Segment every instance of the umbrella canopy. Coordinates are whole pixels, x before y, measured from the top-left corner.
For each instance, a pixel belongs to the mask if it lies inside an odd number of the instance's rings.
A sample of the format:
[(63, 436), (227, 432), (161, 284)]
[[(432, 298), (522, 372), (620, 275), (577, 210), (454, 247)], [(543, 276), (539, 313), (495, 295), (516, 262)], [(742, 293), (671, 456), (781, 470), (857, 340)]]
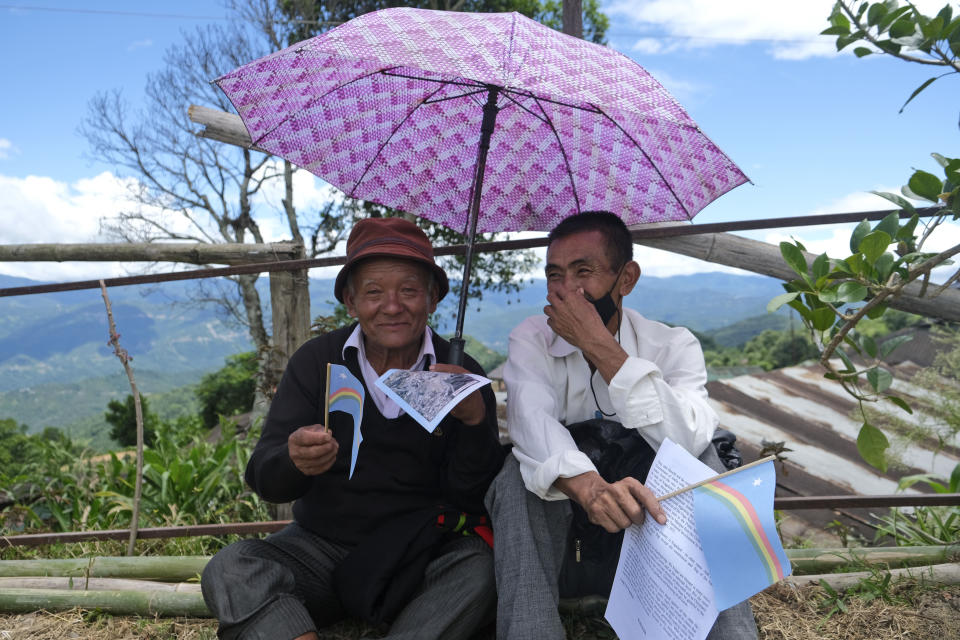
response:
[(316, 174), (354, 198), (371, 201), (416, 214), (466, 234), (468, 247), (455, 339), (461, 336), (475, 231), (549, 230), (565, 217), (586, 210), (612, 210), (629, 224), (690, 219), (717, 197), (748, 180), (738, 167), (702, 132), (675, 99), (640, 66), (616, 51), (557, 32), (517, 13), (483, 14), (395, 8), (365, 14), (322, 34), (245, 65), (215, 80), (240, 114), (254, 144)]
[(490, 139), (477, 231), (549, 230), (564, 218), (581, 210), (613, 210), (628, 224), (689, 219), (718, 196), (747, 180), (743, 173), (697, 126), (676, 100), (644, 68), (614, 50), (559, 33), (517, 13), (481, 14), (398, 8), (368, 13), (325, 33), (238, 68), (215, 81), (234, 104), (256, 145), (287, 159), (355, 197), (399, 208), (465, 233), (488, 87), (498, 87), (496, 126)]

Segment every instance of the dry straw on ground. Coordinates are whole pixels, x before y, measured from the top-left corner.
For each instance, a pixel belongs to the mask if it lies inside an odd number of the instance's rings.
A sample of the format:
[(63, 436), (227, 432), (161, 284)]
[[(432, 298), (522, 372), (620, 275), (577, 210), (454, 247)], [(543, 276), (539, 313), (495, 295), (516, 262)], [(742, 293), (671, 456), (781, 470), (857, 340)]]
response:
[[(751, 599), (758, 626), (760, 640), (921, 640), (930, 639), (943, 640), (960, 637), (960, 586), (933, 588), (902, 583), (891, 587), (886, 594), (894, 601), (889, 603), (880, 598), (868, 601), (852, 596), (845, 598), (846, 612), (836, 612), (828, 616), (831, 606), (829, 595), (822, 588), (811, 586), (797, 588), (781, 584), (773, 587)], [(97, 640), (214, 640), (216, 623), (208, 619), (151, 619), (107, 616), (78, 610), (56, 613), (34, 613), (19, 615), (0, 615), (0, 640), (53, 640), (72, 639)], [(601, 617), (575, 616), (565, 618), (569, 640), (607, 640), (615, 637)], [(363, 638), (379, 638), (381, 634), (360, 625), (345, 623), (324, 631), (320, 640), (357, 640)], [(490, 631), (477, 636), (477, 640), (492, 640), (494, 634)]]

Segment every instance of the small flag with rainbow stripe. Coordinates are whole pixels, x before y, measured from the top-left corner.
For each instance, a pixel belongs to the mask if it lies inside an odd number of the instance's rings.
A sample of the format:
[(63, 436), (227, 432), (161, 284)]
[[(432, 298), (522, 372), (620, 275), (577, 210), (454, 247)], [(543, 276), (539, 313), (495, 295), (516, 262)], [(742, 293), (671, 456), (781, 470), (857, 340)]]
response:
[(791, 566), (782, 546), (774, 521), (773, 506), (776, 477), (772, 460), (706, 483), (693, 489), (695, 520), (714, 590), (717, 609), (721, 611), (737, 604), (778, 581), (791, 573)]
[(327, 385), (326, 408), (327, 422), (330, 411), (340, 411), (350, 414), (353, 418), (354, 426), (349, 477), (352, 477), (356, 463), (360, 444), (362, 440), (361, 427), (365, 390), (361, 382), (343, 365), (327, 363)]

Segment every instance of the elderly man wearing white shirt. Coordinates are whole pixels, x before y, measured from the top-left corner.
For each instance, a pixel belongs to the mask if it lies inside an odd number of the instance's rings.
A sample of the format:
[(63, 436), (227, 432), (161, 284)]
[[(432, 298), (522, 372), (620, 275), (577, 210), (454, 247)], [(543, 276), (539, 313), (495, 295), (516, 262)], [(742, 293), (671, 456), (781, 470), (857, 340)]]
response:
[[(585, 212), (563, 220), (550, 234), (546, 268), (548, 304), (542, 316), (528, 318), (511, 332), (504, 376), (508, 391), (507, 425), (513, 451), (485, 498), (494, 528), (498, 600), (497, 631), (498, 640), (557, 639), (565, 637), (557, 609), (560, 596), (582, 595), (612, 582), (615, 565), (589, 569), (606, 575), (582, 577), (579, 543), (571, 555), (571, 500), (588, 520), (614, 536), (598, 532), (615, 557), (625, 528), (642, 521), (648, 511), (661, 524), (667, 520), (654, 495), (635, 475), (644, 477), (657, 447), (667, 437), (719, 471), (724, 469), (711, 443), (719, 419), (707, 402), (705, 365), (700, 344), (688, 330), (651, 321), (622, 305), (640, 277), (640, 267), (632, 258), (632, 240), (623, 222), (611, 212)], [(569, 427), (599, 418), (624, 433), (634, 456), (646, 457), (640, 473), (605, 480), (590, 457), (579, 448)], [(756, 638), (756, 627), (747, 602), (722, 612), (708, 639)]]

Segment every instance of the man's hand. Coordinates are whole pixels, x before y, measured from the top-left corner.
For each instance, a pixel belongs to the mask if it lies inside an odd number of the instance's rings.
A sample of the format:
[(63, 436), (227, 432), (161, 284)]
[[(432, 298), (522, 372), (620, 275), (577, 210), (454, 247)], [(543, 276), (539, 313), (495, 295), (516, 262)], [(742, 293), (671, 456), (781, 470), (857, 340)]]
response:
[(339, 446), (330, 431), (324, 429), (323, 425), (316, 424), (299, 428), (288, 437), (288, 448), (289, 454), (296, 467), (306, 475), (319, 475), (330, 469), (336, 459)]
[(599, 315), (591, 302), (587, 300), (582, 289), (571, 291), (558, 288), (548, 290), (547, 300), (550, 304), (544, 307), (544, 312), (548, 319), (548, 326), (557, 334), (573, 346), (583, 350), (588, 340), (600, 336), (609, 335), (609, 331), (603, 324)]
[(604, 326), (598, 313), (591, 302), (585, 298), (583, 290), (567, 291), (558, 288), (549, 292), (547, 298), (550, 305), (544, 307), (544, 312), (548, 317), (548, 326), (557, 334), (573, 346), (581, 350), (585, 358), (601, 375), (608, 385), (628, 357), (626, 353), (611, 333), (608, 327)]
[(606, 482), (597, 472), (593, 471), (569, 478), (558, 478), (554, 483), (557, 488), (580, 505), (586, 512), (591, 523), (601, 526), (608, 532), (613, 533), (627, 528), (632, 524), (642, 524), (646, 511), (661, 525), (666, 523), (666, 516), (653, 493), (635, 478), (628, 477), (611, 484)]
[[(486, 409), (479, 389), (471, 393), (459, 403), (450, 411), (450, 415), (467, 425), (477, 425), (483, 422), (486, 416)], [(472, 372), (462, 367), (449, 364), (439, 363), (430, 366), (430, 371), (449, 373), (459, 373), (472, 374)]]

